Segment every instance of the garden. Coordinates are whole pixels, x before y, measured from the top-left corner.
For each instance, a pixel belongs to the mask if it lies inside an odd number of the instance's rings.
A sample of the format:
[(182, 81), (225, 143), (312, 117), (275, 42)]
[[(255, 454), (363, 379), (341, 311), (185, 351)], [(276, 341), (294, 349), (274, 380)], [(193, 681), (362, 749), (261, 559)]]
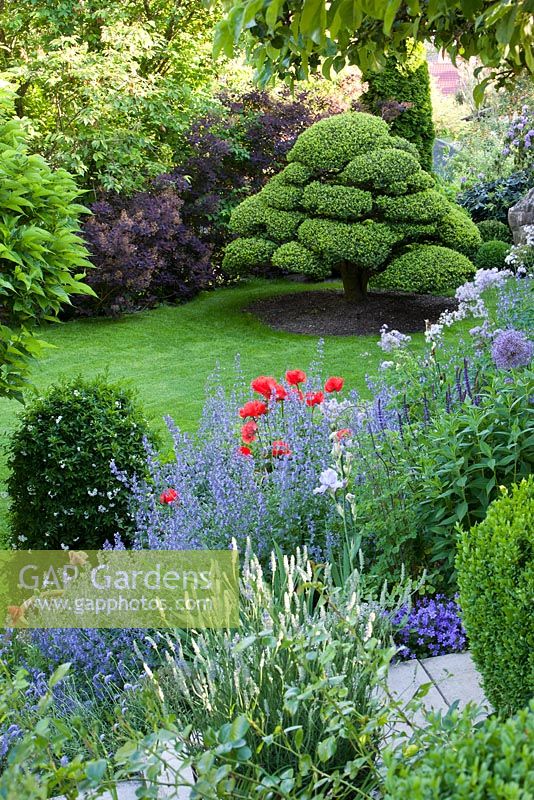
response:
[[(0, 702), (0, 800), (64, 798), (256, 798), (260, 800), (534, 800), (534, 41), (530, 0), (454, 0), (433, 4), (352, 0), (148, 0), (41, 3), (7, 0), (0, 4)], [(124, 624), (71, 623), (63, 603), (70, 586), (12, 596), (14, 565), (27, 558), (56, 558), (89, 581), (89, 561), (158, 565), (160, 560), (212, 564), (212, 555), (234, 559), (236, 606), (232, 622), (171, 623), (160, 610), (153, 624), (135, 614)], [(485, 703), (470, 694), (432, 708), (433, 684), (425, 680), (403, 696), (392, 688), (392, 675), (460, 656), (473, 662)], [(446, 64), (456, 81), (450, 93), (435, 78), (434, 64)]]

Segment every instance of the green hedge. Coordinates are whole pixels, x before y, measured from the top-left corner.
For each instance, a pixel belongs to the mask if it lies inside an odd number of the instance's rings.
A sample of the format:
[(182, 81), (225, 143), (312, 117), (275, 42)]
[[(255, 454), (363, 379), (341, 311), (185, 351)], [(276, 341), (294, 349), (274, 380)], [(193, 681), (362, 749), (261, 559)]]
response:
[(146, 454), (142, 438), (150, 435), (149, 428), (131, 392), (120, 385), (107, 383), (102, 377), (87, 381), (79, 377), (51, 387), (44, 396), (29, 404), (21, 414), (21, 427), (14, 433), (9, 446), (9, 468), (8, 489), (11, 501), (10, 519), (12, 539), (15, 546), (40, 549), (80, 548), (99, 549), (107, 539), (113, 543), (115, 533), (121, 533), (126, 538), (132, 527), (129, 505), (129, 492), (112, 472), (110, 464), (114, 462), (118, 470), (141, 477), (146, 474)]
[(299, 239), (307, 248), (321, 256), (325, 255), (338, 262), (343, 261), (355, 262), (369, 270), (378, 269), (386, 262), (397, 239), (395, 235), (387, 225), (382, 223), (360, 224), (349, 224), (332, 220), (310, 218), (305, 220), (300, 227), (298, 233)]
[(448, 248), (435, 245), (414, 245), (411, 250), (392, 261), (384, 272), (377, 276), (373, 281), (373, 286), (389, 289), (426, 294), (444, 294), (452, 291), (472, 277), (475, 271), (472, 262), (465, 256)]
[(475, 257), (475, 264), (478, 269), (496, 269), (501, 270), (506, 268), (505, 258), (510, 251), (510, 245), (500, 240), (491, 240), (483, 243), (480, 247)]
[(317, 122), (301, 134), (288, 155), (288, 162), (303, 162), (311, 171), (322, 170), (342, 170), (350, 160), (361, 154), (365, 154), (377, 149), (390, 146), (390, 139), (388, 127), (384, 121), (370, 115), (353, 113), (335, 115)]
[(375, 198), (375, 207), (384, 214), (386, 220), (397, 222), (408, 222), (416, 220), (420, 223), (431, 223), (443, 220), (449, 209), (449, 204), (442, 194), (432, 189), (398, 197), (392, 197), (384, 196)]
[(523, 707), (534, 695), (534, 477), (531, 475), (510, 491), (504, 490), (502, 496), (491, 504), (486, 517), (481, 523), (462, 533), (456, 561), (463, 621), (467, 631), (474, 660), (482, 675), (486, 695), (496, 710), (503, 714), (509, 714)]
[(482, 239), (480, 233), (477, 228), (473, 223), (467, 212), (458, 206), (452, 206), (439, 223), (439, 234), (440, 242), (446, 246), (461, 253), (473, 261), (482, 243)]
[[(482, 242), (475, 224), (441, 193), (436, 191), (434, 178), (423, 170), (413, 152), (415, 146), (399, 136), (391, 136), (384, 121), (364, 112), (345, 112), (317, 122), (299, 136), (288, 156), (288, 165), (255, 196), (244, 201), (231, 212), (230, 230), (239, 237), (228, 246), (222, 267), (231, 278), (269, 263), (281, 269), (307, 273), (314, 278), (328, 275), (328, 268), (341, 274), (347, 299), (360, 303), (365, 297), (370, 276), (384, 270), (390, 261), (410, 249), (413, 243), (440, 245), (471, 255)], [(458, 284), (450, 267), (449, 282), (437, 290), (454, 289)], [(272, 261), (277, 245), (293, 242), (305, 247), (282, 248)], [(466, 262), (456, 258), (456, 271), (466, 267)], [(425, 291), (435, 291), (437, 287), (429, 286)]]
[(297, 273), (305, 274), (318, 279), (326, 277), (330, 273), (331, 265), (326, 261), (316, 256), (315, 254), (298, 242), (292, 241), (281, 245), (274, 253), (272, 257), (272, 264), (282, 270)]
[(477, 227), (484, 242), (498, 240), (512, 244), (512, 233), (508, 225), (496, 219), (488, 219), (477, 223)]
[(322, 216), (331, 217), (342, 220), (356, 220), (371, 212), (373, 204), (372, 196), (370, 192), (356, 188), (334, 184), (325, 184), (315, 181), (305, 187), (302, 197), (302, 204), (306, 210)]
[(362, 101), (366, 108), (373, 113), (381, 114), (381, 105), (392, 100), (409, 103), (411, 107), (404, 111), (390, 123), (390, 131), (408, 140), (416, 145), (422, 167), (429, 172), (433, 169), (433, 146), (435, 135), (430, 90), (430, 84), (425, 45), (415, 43), (403, 62), (392, 56), (387, 57), (383, 69), (378, 72), (367, 71), (362, 77), (368, 82), (368, 89), (362, 96)]
[(277, 248), (277, 243), (261, 238), (248, 237), (246, 238), (239, 238), (233, 241), (226, 247), (223, 265), (226, 273), (230, 277), (238, 277), (249, 272), (254, 268), (263, 266), (269, 264), (273, 254)]
[(444, 717), (429, 715), (424, 724), (417, 728), (408, 744), (395, 748), (391, 747), (383, 754), (386, 776), (384, 790), (380, 795), (385, 800), (531, 800), (534, 796), (534, 703), (506, 721), (491, 717), (476, 725), (474, 709), (470, 708), (460, 712), (453, 707)]

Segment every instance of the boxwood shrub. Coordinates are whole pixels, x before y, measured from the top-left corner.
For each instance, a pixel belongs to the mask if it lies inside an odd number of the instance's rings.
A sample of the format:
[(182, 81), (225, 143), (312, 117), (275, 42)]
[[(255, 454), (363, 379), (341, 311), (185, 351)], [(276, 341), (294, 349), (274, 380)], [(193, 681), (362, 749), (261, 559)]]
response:
[(505, 259), (510, 250), (510, 245), (504, 241), (498, 240), (491, 240), (483, 243), (476, 254), (475, 263), (477, 269), (496, 269), (501, 270), (506, 267)]
[(8, 489), (11, 500), (10, 518), (12, 541), (15, 546), (42, 549), (78, 548), (98, 549), (118, 532), (127, 541), (131, 523), (127, 490), (112, 472), (111, 461), (124, 473), (143, 475), (145, 468), (145, 452), (143, 438), (150, 435), (148, 426), (131, 392), (119, 385), (109, 383), (101, 377), (86, 381), (80, 378), (52, 386), (44, 396), (29, 404), (21, 414), (21, 425), (10, 440)]
[(381, 796), (386, 800), (506, 800), (530, 800), (534, 795), (534, 703), (504, 722), (493, 716), (476, 725), (475, 720), (476, 710), (471, 707), (460, 712), (454, 707), (443, 717), (437, 714), (429, 715), (424, 726), (419, 727), (408, 745), (385, 751), (384, 758), (386, 770), (385, 787)]
[(384, 272), (374, 279), (373, 285), (381, 288), (426, 294), (441, 294), (450, 292), (472, 277), (475, 270), (471, 261), (465, 256), (448, 248), (435, 245), (414, 245), (408, 252), (393, 260)]
[(463, 621), (469, 637), (474, 660), (482, 675), (485, 692), (495, 709), (503, 714), (513, 713), (528, 703), (534, 696), (534, 616), (531, 611), (534, 594), (534, 477), (531, 475), (509, 491), (503, 488), (502, 496), (491, 504), (486, 517), (481, 523), (462, 533), (456, 561)]
[(487, 220), (483, 220), (476, 225), (484, 242), (498, 240), (512, 244), (512, 234), (508, 225), (496, 219), (489, 219)]

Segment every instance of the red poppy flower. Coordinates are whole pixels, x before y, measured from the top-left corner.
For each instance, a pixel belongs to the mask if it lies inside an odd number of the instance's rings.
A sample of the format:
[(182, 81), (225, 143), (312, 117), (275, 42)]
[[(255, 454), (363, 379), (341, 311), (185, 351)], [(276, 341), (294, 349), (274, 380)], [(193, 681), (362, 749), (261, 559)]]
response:
[(238, 453), (243, 456), (249, 457), (252, 456), (252, 451), (249, 447), (245, 446), (240, 446), (238, 449)]
[(340, 377), (331, 377), (327, 379), (324, 389), (327, 393), (342, 391), (344, 383), (344, 378)]
[(178, 492), (173, 488), (168, 488), (161, 493), (159, 499), (162, 504), (166, 504), (168, 505), (174, 502), (179, 499)]
[(318, 391), (316, 392), (310, 392), (306, 393), (306, 404), (311, 407), (321, 404), (324, 400), (324, 395), (322, 391)]
[(277, 440), (272, 443), (272, 453), (273, 457), (287, 456), (291, 455), (291, 450), (288, 444), (282, 440)]
[(258, 429), (258, 425), (254, 420), (250, 420), (242, 426), (241, 430), (241, 434), (243, 442), (250, 444), (256, 440), (256, 434)]
[(286, 399), (288, 395), (287, 390), (280, 384), (276, 383), (274, 386), (275, 396), (276, 401), (282, 401)]
[(253, 400), (246, 403), (239, 411), (239, 415), (243, 418), (251, 417), (252, 418), (256, 418), (263, 415), (267, 413), (267, 406), (264, 402)]
[(306, 373), (301, 370), (291, 370), (287, 371), (285, 377), (288, 384), (293, 385), (297, 385), (306, 381)]
[(267, 399), (270, 399), (273, 389), (276, 387), (277, 383), (274, 377), (266, 376), (259, 376), (252, 381), (251, 384), (252, 389), (257, 392), (263, 396)]
[(342, 439), (347, 438), (351, 437), (353, 432), (350, 428), (339, 429), (335, 434), (338, 441), (344, 440)]

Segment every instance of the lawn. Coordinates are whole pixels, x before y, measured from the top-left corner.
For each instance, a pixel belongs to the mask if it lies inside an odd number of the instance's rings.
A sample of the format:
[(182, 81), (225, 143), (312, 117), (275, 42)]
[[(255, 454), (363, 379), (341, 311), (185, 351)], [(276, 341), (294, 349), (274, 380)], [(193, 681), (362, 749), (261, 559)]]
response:
[[(32, 379), (38, 390), (42, 390), (62, 376), (91, 376), (106, 371), (111, 379), (119, 379), (135, 387), (149, 419), (155, 427), (164, 428), (163, 417), (169, 413), (183, 429), (192, 430), (196, 427), (203, 404), (205, 381), (219, 364), (224, 385), (232, 386), (235, 357), (239, 354), (245, 376), (251, 378), (260, 374), (282, 375), (287, 368), (307, 367), (316, 353), (318, 337), (275, 332), (259, 322), (251, 315), (243, 312), (243, 308), (258, 297), (320, 288), (311, 284), (301, 285), (289, 280), (269, 281), (254, 280), (239, 286), (204, 294), (186, 305), (166, 306), (116, 319), (94, 319), (49, 326), (44, 337), (54, 346), (33, 368)], [(365, 376), (376, 372), (379, 363), (387, 357), (377, 346), (377, 337), (352, 337), (326, 337), (325, 352), (329, 373), (346, 376), (347, 386), (366, 392)], [(15, 425), (19, 404), (3, 399), (0, 403), (0, 433), (5, 443)], [(5, 458), (2, 453), (0, 476), (2, 495), (0, 509), (0, 538), (5, 535), (7, 500), (4, 489), (6, 473)], [(413, 336), (413, 346), (422, 348), (423, 336), (419, 334)]]

